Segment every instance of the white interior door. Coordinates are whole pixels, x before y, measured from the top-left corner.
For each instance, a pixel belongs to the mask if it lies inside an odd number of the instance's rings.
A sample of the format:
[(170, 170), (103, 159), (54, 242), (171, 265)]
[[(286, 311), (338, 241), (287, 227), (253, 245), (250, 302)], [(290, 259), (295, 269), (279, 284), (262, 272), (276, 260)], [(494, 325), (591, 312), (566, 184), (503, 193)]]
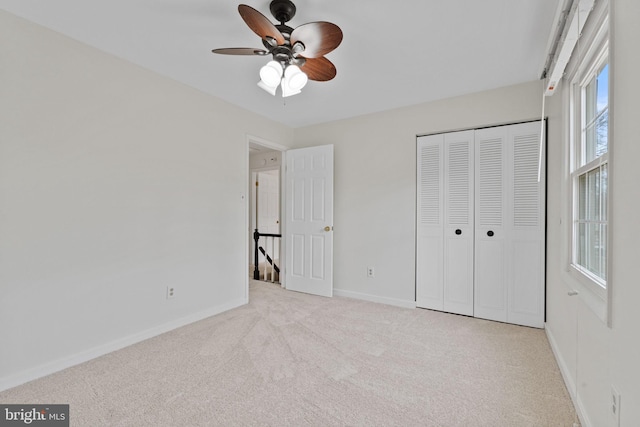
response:
[(280, 230), (279, 195), (279, 170), (273, 170), (275, 171), (260, 172), (257, 174), (258, 190), (258, 228), (261, 233), (279, 234)]
[[(280, 234), (280, 203), (279, 186), (280, 188), (279, 170), (257, 172), (256, 182), (258, 183), (257, 187), (257, 206), (258, 218), (257, 227), (260, 233), (275, 234)], [(280, 248), (278, 239), (262, 237), (258, 243), (269, 253), (269, 255), (279, 263), (279, 254)], [(265, 256), (259, 253), (259, 262), (265, 261)]]
[(331, 297), (333, 292), (333, 144), (286, 151), (285, 187), (286, 191), (285, 205), (286, 209), (284, 237), (286, 244), (285, 285), (286, 289), (324, 296)]

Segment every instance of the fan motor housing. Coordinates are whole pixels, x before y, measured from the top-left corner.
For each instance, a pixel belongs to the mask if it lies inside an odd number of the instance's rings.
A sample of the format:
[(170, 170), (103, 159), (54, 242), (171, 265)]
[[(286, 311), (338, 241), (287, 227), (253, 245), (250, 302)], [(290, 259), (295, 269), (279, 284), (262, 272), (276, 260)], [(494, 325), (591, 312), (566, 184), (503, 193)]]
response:
[(284, 62), (289, 63), (293, 57), (291, 50), (285, 47), (278, 47), (274, 49), (271, 52), (275, 61)]
[(287, 22), (294, 17), (296, 12), (296, 8), (294, 4), (289, 0), (273, 0), (270, 5), (270, 10), (272, 14), (278, 22), (283, 23)]

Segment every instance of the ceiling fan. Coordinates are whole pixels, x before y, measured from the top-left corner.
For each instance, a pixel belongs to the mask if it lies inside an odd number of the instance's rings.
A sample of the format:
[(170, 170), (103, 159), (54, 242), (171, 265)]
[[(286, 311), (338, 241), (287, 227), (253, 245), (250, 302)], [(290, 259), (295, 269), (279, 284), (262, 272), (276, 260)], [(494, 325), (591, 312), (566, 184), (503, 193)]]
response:
[(335, 24), (322, 21), (304, 24), (294, 29), (285, 24), (296, 14), (296, 7), (291, 0), (273, 0), (270, 4), (270, 11), (279, 24), (275, 25), (261, 13), (248, 5), (240, 4), (238, 10), (242, 18), (252, 31), (261, 37), (265, 49), (247, 48), (227, 48), (213, 49), (212, 52), (218, 54), (261, 56), (272, 55), (273, 59), (261, 68), (259, 86), (274, 96), (278, 86), (282, 84), (282, 97), (299, 94), (309, 78), (315, 81), (327, 81), (333, 79), (337, 73), (335, 65), (324, 56), (339, 46), (343, 37), (341, 29)]

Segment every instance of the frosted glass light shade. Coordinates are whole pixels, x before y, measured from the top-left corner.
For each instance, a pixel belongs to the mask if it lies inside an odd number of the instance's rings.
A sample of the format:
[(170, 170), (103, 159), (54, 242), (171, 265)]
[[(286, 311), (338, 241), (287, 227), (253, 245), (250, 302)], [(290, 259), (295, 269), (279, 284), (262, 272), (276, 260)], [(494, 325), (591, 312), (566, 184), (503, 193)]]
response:
[(308, 81), (308, 77), (298, 66), (294, 65), (290, 65), (284, 72), (284, 77), (287, 84), (291, 90), (298, 91), (304, 87)]
[(290, 65), (285, 69), (284, 73), (284, 77), (282, 80), (282, 96), (286, 97), (301, 93), (301, 89), (305, 86), (308, 80), (308, 76), (303, 72), (302, 72), (298, 66), (294, 65)]
[(261, 79), (257, 84), (258, 86), (266, 91), (272, 95), (275, 96), (277, 88), (277, 84), (276, 86), (269, 86), (265, 84)]
[(270, 87), (277, 87), (282, 77), (283, 71), (282, 65), (276, 61), (271, 61), (261, 68), (260, 73), (260, 77), (262, 82), (266, 85)]
[(282, 80), (282, 97), (286, 97), (294, 95), (301, 93), (301, 90), (297, 90), (291, 89), (291, 87), (290, 86), (286, 84), (284, 77)]

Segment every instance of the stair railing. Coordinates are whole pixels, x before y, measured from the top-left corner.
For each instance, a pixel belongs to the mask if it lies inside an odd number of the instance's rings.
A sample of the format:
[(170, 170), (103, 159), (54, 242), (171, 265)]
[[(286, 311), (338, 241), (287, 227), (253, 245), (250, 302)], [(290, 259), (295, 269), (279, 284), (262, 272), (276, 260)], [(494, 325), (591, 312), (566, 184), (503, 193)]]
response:
[[(280, 268), (275, 264), (275, 260), (279, 259), (279, 253), (277, 258), (276, 257), (276, 249), (275, 245), (276, 239), (281, 239), (282, 235), (281, 234), (261, 233), (256, 228), (253, 234), (254, 240), (254, 267), (253, 278), (256, 280), (260, 280), (259, 258), (259, 252), (265, 256), (266, 261), (264, 267), (264, 280), (267, 281), (268, 273), (270, 268), (270, 273), (271, 283), (275, 282), (275, 275), (280, 273)], [(261, 237), (265, 237), (265, 247), (269, 247), (268, 243), (271, 242), (271, 249), (270, 254), (264, 248), (259, 245), (259, 241)], [(278, 244), (278, 252), (279, 252), (280, 244)]]

